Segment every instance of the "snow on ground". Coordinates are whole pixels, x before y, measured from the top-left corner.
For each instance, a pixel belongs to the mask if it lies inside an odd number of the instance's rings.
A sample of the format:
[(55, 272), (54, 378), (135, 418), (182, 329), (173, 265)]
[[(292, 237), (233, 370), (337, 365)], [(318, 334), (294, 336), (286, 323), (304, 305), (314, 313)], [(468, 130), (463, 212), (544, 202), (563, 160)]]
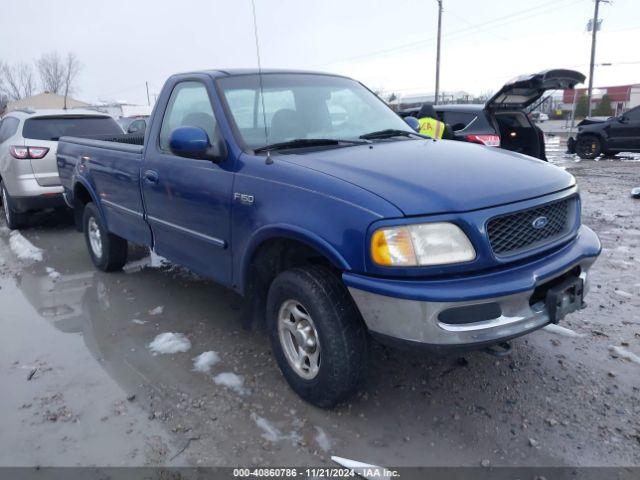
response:
[(247, 393), (246, 389), (244, 387), (244, 381), (243, 377), (231, 372), (225, 372), (217, 375), (212, 378), (215, 384), (224, 386), (229, 388), (233, 390), (237, 393), (243, 395)]
[(261, 417), (252, 412), (251, 417), (256, 424), (263, 432), (261, 436), (266, 440), (273, 442), (277, 442), (286, 438), (279, 429), (265, 418)]
[(211, 367), (220, 361), (220, 357), (217, 352), (213, 351), (207, 351), (193, 358), (194, 364), (193, 370), (199, 372), (208, 373), (211, 369)]
[(43, 251), (35, 246), (18, 231), (15, 230), (10, 233), (10, 247), (14, 254), (21, 260), (42, 261), (43, 255)]
[(54, 281), (60, 278), (61, 274), (51, 267), (46, 267), (46, 271), (49, 277)]
[(620, 296), (624, 298), (630, 299), (634, 296), (630, 293), (622, 290), (616, 289), (613, 292)]
[(291, 441), (293, 445), (298, 445), (302, 438), (297, 432), (293, 431), (287, 434), (285, 434), (275, 425), (265, 418), (260, 416), (253, 412), (251, 414), (251, 418), (262, 431), (261, 437), (268, 441), (275, 443), (284, 440)]
[(622, 347), (618, 346), (609, 346), (609, 350), (615, 355), (619, 357), (630, 361), (639, 365), (640, 365), (640, 356), (637, 355)]
[(329, 437), (324, 430), (320, 427), (316, 426), (315, 428), (317, 432), (316, 437), (315, 435), (315, 440), (318, 445), (324, 452), (328, 452), (332, 447), (332, 443)]
[(157, 335), (155, 338), (148, 346), (154, 355), (159, 354), (170, 354), (188, 351), (191, 347), (191, 342), (184, 334), (167, 332)]
[(572, 338), (576, 338), (583, 337), (584, 335), (576, 332), (568, 328), (558, 325), (554, 324), (550, 324), (542, 328), (547, 332), (567, 337)]
[(148, 313), (150, 315), (161, 315), (164, 311), (164, 306), (161, 305), (149, 310)]
[(159, 268), (168, 265), (170, 265), (170, 262), (165, 258), (155, 253), (155, 251), (151, 250), (150, 255), (150, 262), (149, 266), (152, 268)]
[(130, 321), (135, 324), (142, 325), (146, 324), (148, 322), (145, 320), (143, 320), (135, 318)]

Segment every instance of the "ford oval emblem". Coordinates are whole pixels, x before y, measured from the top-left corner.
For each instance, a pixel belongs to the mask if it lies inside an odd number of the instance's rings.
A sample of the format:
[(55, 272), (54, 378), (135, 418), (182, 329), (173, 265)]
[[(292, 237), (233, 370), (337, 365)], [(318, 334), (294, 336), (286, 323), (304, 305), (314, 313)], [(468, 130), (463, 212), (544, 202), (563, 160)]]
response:
[(540, 216), (533, 220), (532, 224), (533, 228), (538, 230), (544, 228), (548, 223), (548, 218), (545, 216)]

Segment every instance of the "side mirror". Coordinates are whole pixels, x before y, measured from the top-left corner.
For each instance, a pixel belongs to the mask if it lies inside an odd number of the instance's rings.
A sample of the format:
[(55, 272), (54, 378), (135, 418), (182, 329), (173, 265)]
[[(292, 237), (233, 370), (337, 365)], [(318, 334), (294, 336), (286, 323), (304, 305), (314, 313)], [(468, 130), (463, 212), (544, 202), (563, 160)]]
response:
[(419, 121), (415, 117), (409, 116), (404, 119), (408, 126), (409, 125), (414, 131), (419, 132), (420, 130), (420, 126)]
[(190, 158), (211, 160), (216, 163), (222, 162), (226, 156), (226, 149), (221, 138), (216, 140), (212, 146), (208, 135), (204, 130), (198, 127), (178, 127), (171, 133), (169, 141), (169, 146), (172, 153), (178, 156)]

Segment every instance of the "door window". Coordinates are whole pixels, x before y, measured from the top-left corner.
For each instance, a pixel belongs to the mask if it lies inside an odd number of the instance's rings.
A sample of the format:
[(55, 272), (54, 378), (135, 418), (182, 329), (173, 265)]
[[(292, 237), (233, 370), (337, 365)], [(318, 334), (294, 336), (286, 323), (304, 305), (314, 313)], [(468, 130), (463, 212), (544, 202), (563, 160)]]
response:
[(448, 111), (443, 111), (443, 121), (451, 126), (454, 131), (462, 130), (473, 121), (476, 117), (475, 113)]
[(625, 113), (624, 116), (628, 118), (631, 121), (640, 121), (640, 108), (635, 108)]
[(211, 143), (213, 142), (216, 125), (216, 121), (206, 87), (202, 83), (193, 81), (187, 81), (178, 84), (173, 90), (162, 123), (159, 142), (161, 150), (169, 152), (169, 144), (171, 133), (177, 128), (187, 126), (198, 127), (204, 130), (207, 134)]

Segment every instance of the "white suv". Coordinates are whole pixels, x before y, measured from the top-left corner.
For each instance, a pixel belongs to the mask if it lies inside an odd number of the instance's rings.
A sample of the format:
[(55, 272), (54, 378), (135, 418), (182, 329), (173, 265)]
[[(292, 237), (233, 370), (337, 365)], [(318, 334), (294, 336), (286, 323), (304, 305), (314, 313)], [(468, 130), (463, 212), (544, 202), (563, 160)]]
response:
[(28, 212), (47, 208), (63, 206), (62, 188), (59, 180), (56, 160), (57, 140), (63, 136), (109, 136), (123, 134), (122, 129), (112, 117), (95, 111), (87, 110), (16, 110), (8, 113), (0, 122), (0, 188), (7, 226), (11, 229), (18, 228), (26, 219)]

